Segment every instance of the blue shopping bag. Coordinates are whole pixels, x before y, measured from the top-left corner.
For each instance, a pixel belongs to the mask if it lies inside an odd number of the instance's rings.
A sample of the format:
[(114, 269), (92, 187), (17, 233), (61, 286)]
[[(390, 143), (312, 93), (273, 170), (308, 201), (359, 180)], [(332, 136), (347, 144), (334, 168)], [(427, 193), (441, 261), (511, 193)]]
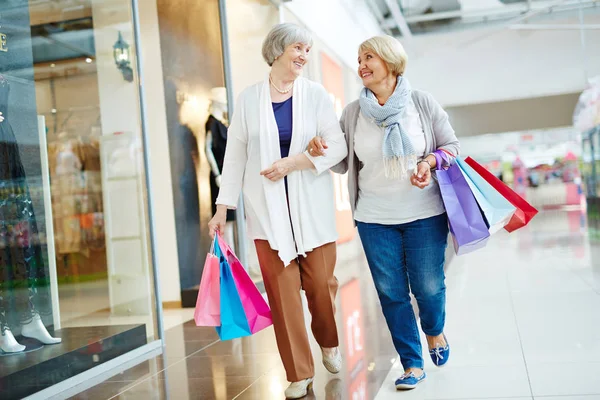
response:
[(457, 255), (469, 253), (485, 246), (490, 236), (485, 220), (472, 191), (457, 163), (453, 163), (448, 169), (442, 169), (439, 164), (436, 173), (444, 205), (448, 216), (449, 226), (452, 237), (455, 250)]
[(494, 234), (506, 226), (517, 209), (490, 184), (469, 165), (462, 158), (457, 158), (456, 161), (459, 166), (461, 171), (465, 177), (484, 215), (490, 234)]
[(231, 268), (218, 243), (215, 243), (215, 256), (219, 258), (220, 264), (220, 299), (221, 325), (215, 328), (221, 340), (230, 340), (251, 335), (251, 331), (232, 273)]

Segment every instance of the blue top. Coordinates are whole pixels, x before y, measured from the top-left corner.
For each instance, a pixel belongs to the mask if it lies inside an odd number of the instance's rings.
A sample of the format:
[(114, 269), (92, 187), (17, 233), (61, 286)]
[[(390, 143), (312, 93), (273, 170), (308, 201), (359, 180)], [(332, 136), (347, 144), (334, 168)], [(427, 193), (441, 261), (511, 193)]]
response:
[(279, 132), (280, 149), (282, 158), (288, 157), (292, 139), (293, 117), (293, 106), (292, 96), (287, 100), (280, 103), (272, 103), (274, 113)]

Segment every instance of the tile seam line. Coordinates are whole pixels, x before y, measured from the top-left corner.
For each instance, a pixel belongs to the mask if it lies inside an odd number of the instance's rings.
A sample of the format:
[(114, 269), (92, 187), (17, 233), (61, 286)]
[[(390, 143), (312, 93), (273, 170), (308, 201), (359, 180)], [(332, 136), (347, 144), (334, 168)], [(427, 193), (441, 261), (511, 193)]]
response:
[(243, 394), (247, 391), (259, 381), (259, 380), (268, 375), (274, 368), (271, 368), (270, 370), (264, 373), (256, 379), (249, 385), (238, 394), (234, 397), (233, 396), (232, 400), (236, 400), (237, 399)]
[(527, 361), (523, 345), (523, 340), (517, 317), (515, 306), (515, 302), (511, 288), (510, 281), (508, 275), (508, 271), (505, 276), (507, 286), (509, 290), (510, 300), (511, 307), (519, 341), (519, 345), (520, 347), (526, 372), (527, 380), (529, 386), (530, 396), (534, 400), (533, 388), (531, 382), (531, 378)]
[(114, 399), (128, 391), (153, 378), (165, 371), (171, 367), (176, 365), (184, 361), (188, 358), (199, 352), (203, 351), (219, 342), (219, 340), (214, 341), (214, 342), (207, 345), (200, 349), (168, 366), (145, 378), (136, 383), (132, 386), (126, 389), (121, 391), (115, 395), (109, 398), (109, 400)]

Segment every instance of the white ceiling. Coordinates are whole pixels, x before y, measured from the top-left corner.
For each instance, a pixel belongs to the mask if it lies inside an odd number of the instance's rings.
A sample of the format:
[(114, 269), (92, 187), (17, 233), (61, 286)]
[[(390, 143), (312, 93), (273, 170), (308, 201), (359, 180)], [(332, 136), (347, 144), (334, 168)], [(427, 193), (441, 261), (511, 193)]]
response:
[[(397, 2), (405, 20), (408, 24), (412, 34), (440, 32), (449, 30), (466, 29), (476, 26), (481, 26), (491, 23), (496, 23), (505, 21), (510, 24), (525, 22), (532, 17), (552, 13), (557, 14), (562, 12), (575, 10), (581, 5), (588, 8), (600, 7), (600, 0), (391, 0)], [(400, 34), (398, 17), (394, 18), (387, 5), (390, 0), (367, 0), (371, 7), (379, 9), (381, 27), (392, 34), (404, 36)]]

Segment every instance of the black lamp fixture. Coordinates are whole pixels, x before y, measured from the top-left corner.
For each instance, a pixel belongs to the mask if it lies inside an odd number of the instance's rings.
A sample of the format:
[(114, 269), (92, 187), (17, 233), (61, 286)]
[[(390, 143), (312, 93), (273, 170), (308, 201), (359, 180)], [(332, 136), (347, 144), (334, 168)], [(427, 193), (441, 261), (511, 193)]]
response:
[(131, 58), (130, 47), (128, 43), (124, 40), (120, 31), (117, 42), (113, 46), (113, 54), (115, 62), (117, 67), (121, 72), (124, 79), (128, 82), (133, 82), (133, 71), (131, 67)]

